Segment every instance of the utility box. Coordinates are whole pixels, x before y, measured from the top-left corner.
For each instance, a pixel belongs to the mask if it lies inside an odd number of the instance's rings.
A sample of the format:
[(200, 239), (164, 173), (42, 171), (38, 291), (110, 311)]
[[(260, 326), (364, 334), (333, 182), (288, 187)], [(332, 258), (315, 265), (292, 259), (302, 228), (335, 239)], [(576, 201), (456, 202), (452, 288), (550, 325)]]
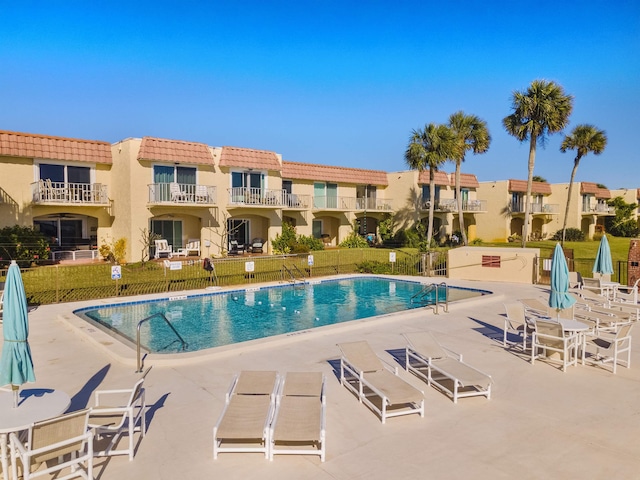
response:
[(628, 256), (628, 264), (627, 285), (632, 287), (640, 277), (640, 240), (635, 239), (630, 241), (630, 246)]

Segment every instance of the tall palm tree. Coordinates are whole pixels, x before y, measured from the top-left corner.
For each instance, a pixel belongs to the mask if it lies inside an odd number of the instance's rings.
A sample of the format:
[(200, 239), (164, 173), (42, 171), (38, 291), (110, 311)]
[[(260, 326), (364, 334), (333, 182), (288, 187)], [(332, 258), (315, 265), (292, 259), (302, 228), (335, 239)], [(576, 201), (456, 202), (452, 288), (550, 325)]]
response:
[(455, 175), (455, 187), (457, 203), (457, 208), (459, 216), (459, 224), (463, 243), (466, 247), (468, 241), (465, 229), (461, 195), (460, 176), (461, 164), (465, 159), (466, 152), (470, 150), (475, 154), (480, 154), (484, 153), (488, 150), (491, 140), (486, 122), (474, 115), (466, 115), (463, 111), (459, 111), (449, 116), (449, 127), (456, 137), (458, 145), (458, 155), (451, 160), (456, 164)]
[(532, 182), (535, 162), (536, 147), (539, 140), (543, 146), (547, 135), (562, 131), (568, 124), (573, 105), (573, 97), (565, 93), (562, 86), (552, 81), (540, 80), (534, 80), (525, 92), (513, 92), (512, 101), (513, 113), (503, 119), (503, 125), (507, 132), (521, 142), (529, 140), (528, 174), (522, 247), (526, 247), (529, 225)]
[(422, 171), (428, 168), (429, 172), (430, 195), (427, 240), (428, 248), (430, 248), (433, 234), (433, 224), (435, 197), (435, 173), (440, 165), (450, 158), (454, 157), (457, 151), (457, 146), (453, 132), (445, 125), (440, 125), (432, 123), (425, 125), (424, 130), (413, 130), (405, 154), (405, 159), (407, 164), (410, 168)]
[(574, 178), (581, 158), (591, 152), (597, 155), (601, 154), (605, 149), (607, 142), (607, 137), (605, 131), (599, 130), (595, 126), (588, 124), (583, 124), (575, 127), (570, 135), (565, 136), (561, 145), (560, 150), (564, 153), (568, 150), (576, 150), (576, 154), (569, 184), (567, 201), (562, 231), (562, 245), (564, 246), (567, 221), (568, 214), (569, 214), (572, 190)]

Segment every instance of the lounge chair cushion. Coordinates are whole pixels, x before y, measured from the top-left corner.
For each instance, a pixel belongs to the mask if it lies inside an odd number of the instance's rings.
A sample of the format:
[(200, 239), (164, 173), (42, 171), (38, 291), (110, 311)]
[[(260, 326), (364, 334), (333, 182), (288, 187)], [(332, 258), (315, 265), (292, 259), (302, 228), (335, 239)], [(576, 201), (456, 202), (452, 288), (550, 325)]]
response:
[(320, 421), (322, 404), (319, 396), (315, 397), (311, 396), (284, 396), (281, 401), (281, 405), (280, 410), (274, 430), (274, 441), (317, 441), (321, 439), (321, 425)]

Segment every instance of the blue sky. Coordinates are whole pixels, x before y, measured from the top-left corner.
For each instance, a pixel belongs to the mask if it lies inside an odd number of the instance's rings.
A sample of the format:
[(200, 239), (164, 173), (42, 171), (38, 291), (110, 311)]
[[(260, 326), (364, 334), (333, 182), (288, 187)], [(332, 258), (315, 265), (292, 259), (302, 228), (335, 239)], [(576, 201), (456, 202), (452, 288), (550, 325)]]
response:
[[(395, 171), (407, 169), (403, 156), (411, 131), (431, 122), (444, 123), (458, 109), (486, 120), (494, 141), (486, 155), (468, 155), (462, 171), (476, 174), (480, 181), (527, 177), (528, 146), (507, 135), (500, 121), (511, 112), (511, 92), (525, 89), (537, 77), (558, 82), (576, 98), (568, 132), (578, 124), (590, 123), (607, 132), (610, 144), (601, 156), (588, 155), (581, 162), (576, 179), (603, 183), (610, 188), (640, 188), (640, 157), (634, 148), (640, 105), (640, 1), (456, 1), (313, 1), (139, 2), (56, 2), (3, 2), (0, 23), (0, 129), (114, 142), (129, 137), (150, 136), (277, 151), (285, 160)], [(535, 173), (553, 182), (568, 182), (575, 154), (558, 152), (563, 135), (550, 136), (545, 149), (538, 149)]]

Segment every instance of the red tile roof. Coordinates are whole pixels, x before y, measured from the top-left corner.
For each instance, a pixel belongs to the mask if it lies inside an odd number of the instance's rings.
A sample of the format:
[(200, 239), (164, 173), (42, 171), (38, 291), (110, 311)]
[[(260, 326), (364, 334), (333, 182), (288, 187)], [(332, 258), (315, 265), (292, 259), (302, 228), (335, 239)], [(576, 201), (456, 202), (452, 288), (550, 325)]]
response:
[[(434, 176), (435, 178), (435, 185), (439, 185), (443, 186), (451, 184), (448, 175), (444, 172), (440, 171), (436, 171)], [(424, 170), (419, 172), (418, 179), (418, 185), (429, 185), (429, 170)]]
[(220, 166), (229, 167), (233, 167), (250, 168), (262, 170), (270, 170), (281, 171), (281, 165), (276, 153), (269, 151), (226, 146), (222, 148), (220, 160)]
[(596, 183), (586, 182), (581, 182), (581, 187), (580, 194), (593, 194), (596, 198), (601, 199), (611, 199), (611, 194), (609, 190), (605, 188), (600, 188)]
[(214, 163), (213, 157), (207, 145), (202, 143), (190, 142), (149, 137), (143, 137), (138, 155), (138, 160), (146, 160), (210, 165)]
[(0, 156), (8, 156), (38, 159), (87, 162), (105, 164), (112, 164), (111, 145), (107, 142), (86, 140), (7, 131), (0, 131)]
[[(460, 183), (461, 187), (466, 188), (479, 188), (479, 183), (476, 176), (474, 174), (462, 173), (461, 171), (460, 178)], [(449, 173), (450, 181), (450, 185), (455, 188), (455, 172), (450, 174)]]
[[(532, 194), (536, 194), (549, 195), (552, 193), (550, 184), (546, 182), (542, 182), (532, 181)], [(526, 193), (527, 189), (527, 180), (519, 180), (509, 179), (508, 192), (517, 192)]]
[(285, 161), (283, 161), (282, 177), (289, 179), (313, 180), (357, 184), (362, 185), (367, 184), (388, 186), (387, 174), (383, 171), (331, 166)]

